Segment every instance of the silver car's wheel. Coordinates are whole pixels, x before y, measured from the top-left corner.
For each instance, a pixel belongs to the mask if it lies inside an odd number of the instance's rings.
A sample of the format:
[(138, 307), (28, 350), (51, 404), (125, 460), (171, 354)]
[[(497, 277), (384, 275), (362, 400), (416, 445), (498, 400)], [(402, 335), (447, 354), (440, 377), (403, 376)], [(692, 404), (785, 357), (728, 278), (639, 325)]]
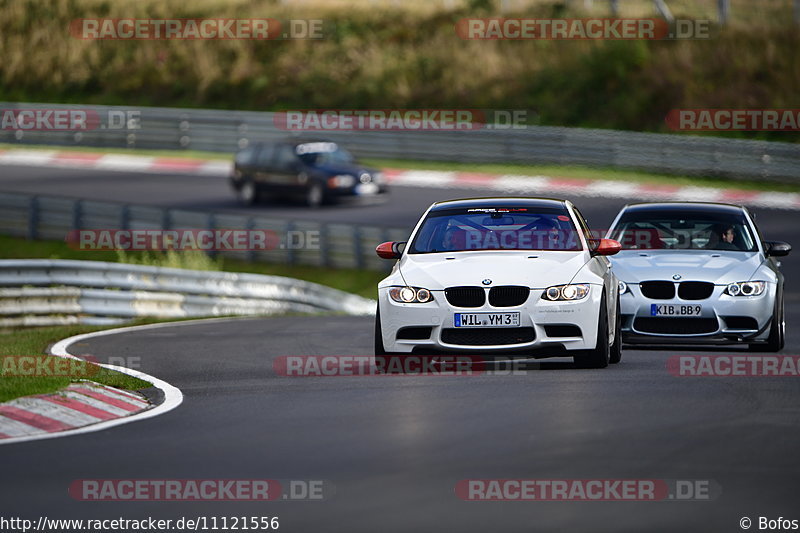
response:
[(766, 344), (750, 344), (748, 348), (752, 351), (771, 352), (777, 352), (783, 349), (785, 344), (785, 317), (783, 297), (781, 296), (776, 298), (776, 302), (768, 337)]
[(614, 335), (614, 342), (610, 349), (609, 364), (616, 364), (620, 362), (622, 357), (622, 345), (621, 322), (621, 315), (619, 299), (618, 297), (616, 308), (616, 315)]

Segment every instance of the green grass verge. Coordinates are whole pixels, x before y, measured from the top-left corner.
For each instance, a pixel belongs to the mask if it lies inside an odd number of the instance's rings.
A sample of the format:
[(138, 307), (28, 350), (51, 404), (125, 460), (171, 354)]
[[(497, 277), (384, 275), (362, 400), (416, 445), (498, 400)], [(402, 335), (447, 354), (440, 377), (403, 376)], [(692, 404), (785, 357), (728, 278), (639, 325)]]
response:
[[(64, 326), (19, 329), (0, 331), (0, 353), (3, 357), (0, 378), (0, 403), (22, 396), (55, 392), (62, 389), (77, 379), (69, 376), (42, 376), (32, 377), (21, 375), (14, 371), (14, 358), (7, 357), (16, 355), (39, 356), (36, 358), (49, 358), (54, 356), (43, 356), (49, 346), (59, 340), (75, 335), (110, 328), (99, 326), (68, 325)], [(98, 383), (127, 390), (143, 389), (151, 386), (148, 382), (114, 371), (98, 367), (96, 372), (89, 371), (86, 378)], [(145, 320), (136, 322), (136, 324), (154, 322)]]
[[(465, 163), (441, 161), (406, 160), (369, 158), (360, 160), (364, 164), (380, 168), (388, 168), (418, 170), (456, 171), (533, 176), (537, 175), (573, 179), (607, 180), (680, 186), (692, 186), (718, 188), (730, 188), (759, 191), (800, 192), (800, 184), (783, 183), (764, 180), (744, 180), (724, 178), (687, 176), (647, 172), (643, 171), (573, 165), (549, 165), (473, 163)], [(215, 152), (171, 150), (131, 150), (120, 148), (108, 148), (48, 146), (4, 144), (0, 142), (0, 150), (9, 149), (56, 150), (88, 152), (121, 153), (136, 155), (155, 155), (167, 157), (180, 157), (221, 160), (231, 160), (231, 154)]]

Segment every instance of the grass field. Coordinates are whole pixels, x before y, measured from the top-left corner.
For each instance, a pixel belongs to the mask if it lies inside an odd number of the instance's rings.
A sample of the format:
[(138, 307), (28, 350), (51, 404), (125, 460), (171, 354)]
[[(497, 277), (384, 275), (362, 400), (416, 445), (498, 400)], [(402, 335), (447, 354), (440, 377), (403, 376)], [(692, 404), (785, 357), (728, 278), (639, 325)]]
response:
[[(45, 359), (54, 356), (45, 356), (48, 347), (57, 341), (70, 336), (109, 328), (90, 326), (71, 325), (50, 327), (19, 329), (0, 331), (0, 402), (27, 395), (55, 392), (69, 385), (75, 379), (65, 376), (33, 377), (19, 374), (15, 369), (13, 355), (37, 356)], [(112, 370), (96, 367), (96, 371), (88, 370), (86, 374), (88, 379), (106, 385), (129, 390), (135, 390), (151, 387), (150, 383)]]

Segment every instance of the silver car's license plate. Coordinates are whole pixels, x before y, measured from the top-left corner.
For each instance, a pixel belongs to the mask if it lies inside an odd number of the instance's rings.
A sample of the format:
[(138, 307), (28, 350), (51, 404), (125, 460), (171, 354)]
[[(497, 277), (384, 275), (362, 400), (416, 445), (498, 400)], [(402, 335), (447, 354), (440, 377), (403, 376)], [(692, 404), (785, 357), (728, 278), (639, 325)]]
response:
[(454, 327), (518, 327), (520, 324), (520, 312), (503, 312), (501, 313), (454, 313)]
[(700, 316), (702, 311), (702, 305), (685, 305), (663, 304), (651, 304), (651, 308), (650, 312), (651, 316), (680, 316), (685, 317), (696, 316)]

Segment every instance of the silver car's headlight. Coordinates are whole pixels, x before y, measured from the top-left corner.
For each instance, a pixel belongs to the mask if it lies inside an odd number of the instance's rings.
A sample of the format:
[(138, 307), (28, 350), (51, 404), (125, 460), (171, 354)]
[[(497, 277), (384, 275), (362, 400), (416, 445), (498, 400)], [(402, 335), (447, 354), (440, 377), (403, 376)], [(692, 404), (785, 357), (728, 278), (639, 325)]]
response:
[(589, 294), (590, 284), (568, 284), (548, 287), (542, 294), (542, 298), (551, 301), (570, 301), (583, 299)]
[(389, 290), (389, 295), (391, 299), (399, 303), (426, 303), (434, 300), (432, 293), (428, 289), (416, 287), (404, 286), (406, 287), (391, 287)]
[(628, 285), (623, 281), (619, 281), (618, 284), (618, 291), (620, 295), (624, 294), (629, 291), (628, 290)]
[(745, 282), (740, 282), (730, 283), (726, 288), (724, 293), (733, 296), (756, 296), (761, 295), (764, 291), (767, 283), (763, 281), (747, 281)]

